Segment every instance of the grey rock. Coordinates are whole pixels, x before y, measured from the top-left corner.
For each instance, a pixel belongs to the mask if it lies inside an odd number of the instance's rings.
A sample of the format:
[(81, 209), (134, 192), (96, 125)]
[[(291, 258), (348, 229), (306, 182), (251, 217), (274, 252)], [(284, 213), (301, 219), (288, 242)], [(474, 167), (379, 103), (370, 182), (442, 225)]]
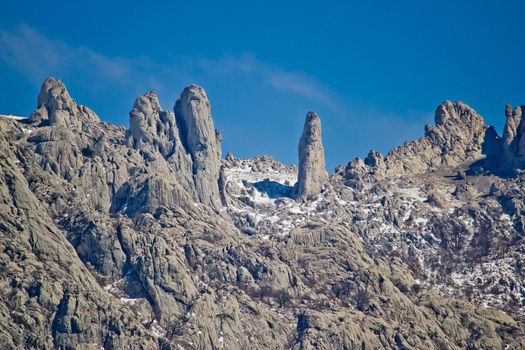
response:
[(508, 147), (516, 137), (521, 120), (521, 110), (518, 106), (513, 112), (511, 105), (505, 105), (505, 111), (506, 121), (503, 134), (503, 141), (504, 145)]
[[(153, 171), (151, 172), (155, 178), (144, 177), (143, 181), (139, 183), (136, 179), (132, 179), (130, 188), (146, 194), (153, 202), (149, 201), (148, 207), (150, 211), (157, 208), (151, 203), (163, 203), (162, 199), (171, 198), (166, 204), (173, 205), (176, 198), (183, 199), (191, 196), (198, 202), (194, 180), (192, 159), (182, 144), (179, 130), (173, 112), (163, 110), (159, 103), (158, 98), (153, 91), (137, 98), (130, 114), (130, 127), (128, 133), (128, 141), (129, 145), (140, 151), (146, 158)], [(125, 192), (123, 197), (132, 198), (137, 196), (132, 194), (126, 196)], [(180, 187), (187, 192), (187, 195), (182, 194)], [(132, 206), (139, 210), (136, 202)], [(152, 190), (156, 193), (145, 193)], [(156, 156), (159, 152), (161, 157)], [(178, 195), (173, 196), (176, 191)], [(179, 203), (190, 203), (186, 201)]]
[[(27, 180), (16, 162), (16, 157), (5, 137), (5, 124), (0, 123), (0, 225), (2, 234), (0, 238), (0, 263), (2, 267), (2, 277), (0, 301), (0, 348), (52, 349), (61, 348), (96, 348), (119, 349), (124, 347), (159, 348), (152, 331), (142, 325), (129, 308), (116, 302), (104, 292), (88, 269), (79, 258), (73, 247), (49, 215), (51, 208), (38, 198), (38, 192)], [(46, 186), (44, 179), (37, 186)]]
[(299, 143), (298, 149), (299, 153), (299, 167), (296, 197), (303, 200), (310, 198), (319, 194), (328, 180), (328, 176), (325, 165), (324, 150), (322, 140), (321, 122), (319, 117), (313, 112), (308, 112), (301, 137)]
[(473, 162), (483, 158), (483, 151), (484, 139), (487, 128), (484, 124), (483, 118), (467, 105), (459, 101), (454, 103), (446, 101), (437, 108), (435, 115), (435, 125), (426, 125), (425, 130), (425, 136), (415, 141), (406, 142), (402, 147), (393, 148), (384, 159), (373, 153), (367, 158), (367, 167), (357, 166), (357, 163), (347, 166), (344, 176), (349, 179), (354, 178), (362, 178), (368, 174), (372, 174), (381, 178), (398, 175), (409, 174), (415, 174), (447, 168), (452, 168), (466, 162)]
[[(36, 118), (31, 122), (0, 118), (0, 336), (0, 348), (121, 349), (257, 349), (412, 348), (416, 349), (525, 348), (525, 328), (519, 299), (525, 282), (521, 272), (525, 205), (524, 177), (500, 178), (491, 175), (455, 177), (482, 154), (488, 130), (473, 112), (460, 104), (444, 105), (426, 136), (385, 157), (374, 151), (365, 160), (357, 159), (328, 179), (324, 169), (311, 162), (306, 175), (320, 174), (324, 181), (313, 178), (313, 183), (326, 185), (316, 201), (298, 201), (288, 197), (299, 170), (263, 156), (252, 159), (229, 158), (220, 164), (219, 138), (213, 127), (205, 94), (193, 86), (180, 99), (177, 118), (162, 109), (152, 93), (139, 98), (131, 112), (131, 130), (92, 120), (68, 128), (69, 119), (52, 123)], [(313, 125), (305, 130), (319, 136), (319, 145), (305, 160), (322, 159), (320, 129)], [(201, 195), (212, 194), (216, 183), (226, 207), (219, 212), (214, 201)], [(208, 168), (216, 163), (223, 168), (211, 176)], [(44, 113), (63, 103), (56, 99)], [(414, 169), (404, 169), (401, 165), (420, 165)], [(74, 104), (57, 110), (76, 110)], [(312, 147), (311, 134), (304, 143)], [(210, 179), (208, 188), (198, 184)]]
[(509, 176), (515, 175), (518, 169), (522, 169), (525, 165), (525, 139), (523, 135), (525, 132), (525, 122), (522, 116), (522, 111), (523, 107), (518, 106), (513, 109), (511, 105), (505, 105), (505, 114), (506, 120), (503, 133), (501, 145), (499, 151), (491, 155), (487, 155), (487, 158), (492, 158), (491, 165), (495, 168), (496, 172)]
[(175, 105), (175, 114), (180, 130), (182, 142), (187, 151), (191, 156), (193, 164), (193, 170), (196, 193), (199, 202), (210, 205), (216, 208), (220, 207), (220, 200), (218, 182), (220, 170), (221, 148), (220, 143), (221, 137), (214, 127), (213, 121), (211, 117), (211, 107), (204, 89), (195, 85), (191, 85), (184, 90)]
[(129, 135), (132, 146), (139, 149), (146, 145), (151, 145), (166, 158), (167, 158), (177, 150), (178, 142), (178, 130), (173, 112), (162, 110), (157, 96), (154, 92), (149, 92), (144, 95), (137, 98), (130, 114), (130, 120)]
[(49, 78), (44, 81), (41, 87), (37, 102), (37, 108), (30, 118), (31, 122), (37, 122), (41, 123), (46, 121), (51, 125), (62, 125), (69, 128), (81, 129), (84, 123), (91, 123), (101, 121), (95, 113), (85, 106), (77, 105), (72, 99), (62, 82), (53, 78)]

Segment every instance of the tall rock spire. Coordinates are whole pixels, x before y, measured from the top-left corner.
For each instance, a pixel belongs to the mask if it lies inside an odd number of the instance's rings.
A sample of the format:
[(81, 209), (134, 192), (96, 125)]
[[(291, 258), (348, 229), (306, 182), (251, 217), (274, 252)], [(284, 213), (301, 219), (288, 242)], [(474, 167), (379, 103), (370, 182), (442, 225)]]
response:
[(516, 136), (518, 132), (518, 128), (521, 122), (522, 112), (520, 107), (517, 107), (513, 110), (511, 105), (507, 104), (505, 107), (505, 111), (506, 121), (503, 134), (503, 141), (505, 146), (508, 147), (512, 142)]
[(311, 197), (318, 195), (328, 180), (328, 175), (325, 166), (324, 150), (322, 142), (321, 121), (315, 112), (308, 112), (306, 118), (302, 135), (300, 139), (298, 148), (299, 154), (299, 166), (298, 181), (296, 185), (296, 197), (301, 200), (305, 200)]
[(213, 121), (211, 117), (211, 107), (205, 91), (200, 86), (192, 85), (184, 89), (184, 90), (175, 105), (175, 114), (182, 142), (188, 153), (191, 155), (193, 167), (193, 174), (197, 198), (201, 203), (211, 205), (214, 207), (220, 207), (220, 200), (218, 182), (220, 171), (221, 146), (220, 144), (221, 138), (219, 133), (215, 130)]

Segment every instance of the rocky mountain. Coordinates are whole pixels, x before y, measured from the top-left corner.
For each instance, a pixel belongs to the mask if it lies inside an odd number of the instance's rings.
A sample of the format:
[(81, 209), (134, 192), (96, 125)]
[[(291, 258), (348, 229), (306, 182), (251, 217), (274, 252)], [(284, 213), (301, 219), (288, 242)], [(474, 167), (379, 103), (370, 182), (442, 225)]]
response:
[(522, 137), (525, 127), (520, 108), (506, 107), (506, 127), (502, 138), (471, 108), (460, 102), (446, 102), (437, 108), (434, 125), (425, 127), (425, 136), (395, 149), (385, 156), (373, 151), (364, 159), (355, 159), (329, 176), (325, 169), (320, 117), (308, 112), (299, 145), (299, 167), (284, 165), (266, 156), (240, 160), (229, 153), (221, 160), (221, 137), (213, 125), (210, 103), (203, 89), (193, 85), (183, 90), (172, 111), (163, 109), (153, 91), (137, 98), (131, 110), (129, 129), (103, 122), (93, 111), (74, 102), (61, 81), (50, 78), (43, 82), (36, 109), (29, 118), (0, 117), (0, 348), (12, 349), (520, 349), (525, 348), (524, 186)]

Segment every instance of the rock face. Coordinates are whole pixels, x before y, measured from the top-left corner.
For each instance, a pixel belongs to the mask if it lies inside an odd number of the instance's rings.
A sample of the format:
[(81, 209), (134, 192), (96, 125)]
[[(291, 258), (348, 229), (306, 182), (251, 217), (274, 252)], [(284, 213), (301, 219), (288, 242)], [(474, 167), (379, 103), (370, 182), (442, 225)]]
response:
[(299, 166), (298, 179), (296, 193), (297, 198), (304, 200), (319, 194), (321, 190), (328, 180), (328, 175), (325, 166), (324, 150), (322, 141), (321, 120), (314, 112), (308, 112), (301, 137), (299, 143), (298, 149), (299, 155)]
[[(266, 156), (246, 160), (230, 156), (220, 164), (220, 138), (214, 128), (205, 92), (194, 85), (186, 89), (175, 106), (175, 114), (162, 109), (154, 93), (138, 97), (130, 113), (130, 129), (103, 122), (70, 98), (63, 84), (50, 78), (44, 84), (32, 119), (0, 118), (0, 349), (298, 349), (521, 349), (525, 347), (525, 325), (523, 321), (525, 226), (525, 176), (508, 179), (464, 173), (461, 162), (476, 161), (486, 148), (487, 139), (499, 141), (494, 129), (479, 124), (479, 116), (460, 104), (447, 104), (437, 112), (436, 123), (423, 138), (398, 149), (386, 157), (375, 151), (354, 163), (350, 172), (343, 167), (328, 179), (324, 166), (319, 117), (309, 113), (299, 148), (301, 176), (295, 166), (286, 166)], [(302, 200), (321, 192), (315, 201)], [(226, 206), (216, 210), (220, 200)]]
[(513, 109), (511, 105), (505, 105), (505, 111), (506, 121), (503, 134), (502, 155), (500, 162), (500, 170), (505, 174), (512, 175), (516, 169), (523, 169), (525, 166), (525, 137), (522, 136), (525, 134), (525, 121), (522, 117), (523, 110), (525, 106), (518, 106)]
[(157, 95), (153, 92), (149, 92), (142, 96), (138, 97), (135, 102), (132, 110), (130, 113), (130, 123), (129, 132), (133, 147), (140, 149), (145, 146), (150, 145), (157, 151), (162, 154), (164, 158), (167, 158), (177, 151), (182, 151), (178, 146), (180, 145), (179, 136), (179, 132), (176, 123), (175, 117), (173, 113), (162, 109), (159, 103)]
[[(11, 124), (0, 121), (0, 264), (1, 268), (0, 305), (0, 349), (48, 349), (103, 348), (110, 349), (133, 348), (156, 349), (157, 343), (154, 334), (135, 317), (135, 313), (126, 305), (120, 305), (103, 290), (86, 264), (87, 260), (81, 261), (79, 254), (64, 233), (50, 217), (57, 204), (64, 213), (68, 204), (60, 206), (64, 196), (56, 194), (68, 186), (66, 182), (60, 182), (56, 174), (42, 172), (29, 149), (14, 148), (5, 134), (15, 130)], [(56, 197), (52, 200), (42, 200), (41, 193), (54, 187)], [(20, 167), (18, 157), (32, 170)], [(98, 236), (99, 241), (105, 237)]]
[(49, 78), (42, 84), (37, 103), (37, 110), (31, 115), (31, 120), (37, 122), (47, 122), (51, 125), (62, 125), (69, 128), (73, 128), (77, 129), (81, 128), (84, 122), (96, 122), (100, 120), (97, 115), (87, 107), (78, 105), (73, 101), (62, 82), (53, 78)]
[(486, 142), (485, 135), (488, 127), (484, 125), (483, 118), (474, 110), (462, 102), (454, 102), (446, 101), (437, 108), (435, 115), (435, 125), (426, 125), (425, 130), (425, 136), (415, 141), (406, 142), (403, 146), (391, 150), (386, 157), (377, 152), (371, 152), (364, 162), (368, 167), (363, 167), (359, 160), (350, 161), (346, 169), (349, 178), (366, 174), (384, 177), (405, 174), (415, 174), (445, 168), (455, 167), (461, 164), (475, 161), (483, 158), (483, 147)]
[(211, 118), (211, 107), (205, 92), (202, 88), (195, 85), (185, 88), (175, 105), (175, 113), (180, 129), (182, 143), (192, 158), (193, 166), (192, 166), (197, 197), (201, 203), (207, 204), (217, 207), (220, 205), (220, 200), (218, 184), (220, 169), (221, 149), (220, 143), (221, 139), (220, 134), (215, 130), (213, 122)]
[[(161, 108), (156, 93), (150, 92), (137, 98), (130, 114), (130, 127), (127, 134), (128, 138), (128, 145), (138, 150), (148, 163), (152, 171), (131, 180), (118, 194), (118, 199), (115, 203), (114, 208), (119, 207), (134, 211), (145, 208), (149, 211), (153, 211), (161, 205), (189, 204), (191, 198), (198, 202), (194, 180), (195, 175), (192, 169), (192, 160), (191, 156), (184, 147), (181, 141), (181, 137), (174, 113)], [(129, 198), (134, 198), (133, 203), (125, 204)]]

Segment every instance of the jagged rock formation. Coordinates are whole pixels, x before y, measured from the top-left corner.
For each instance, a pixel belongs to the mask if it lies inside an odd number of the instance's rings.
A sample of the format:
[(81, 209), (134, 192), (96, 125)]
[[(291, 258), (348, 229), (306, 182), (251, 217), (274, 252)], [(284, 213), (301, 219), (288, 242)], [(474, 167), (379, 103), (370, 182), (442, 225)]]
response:
[[(467, 105), (459, 101), (454, 103), (446, 101), (437, 108), (435, 115), (435, 125), (426, 125), (425, 130), (425, 136), (415, 141), (406, 142), (403, 146), (391, 150), (387, 156), (383, 157), (380, 153), (372, 151), (364, 161), (365, 167), (363, 167), (362, 161), (357, 159), (350, 162), (345, 170), (349, 179), (366, 173), (384, 177), (406, 174), (415, 174), (447, 167), (454, 167), (467, 162), (471, 162), (483, 158), (483, 150), (487, 128), (484, 124), (483, 118)], [(487, 142), (496, 142), (494, 139)]]
[(84, 122), (99, 122), (98, 116), (87, 107), (78, 105), (72, 100), (63, 83), (52, 78), (48, 78), (42, 85), (40, 93), (37, 102), (37, 108), (31, 116), (31, 121), (38, 123), (49, 123), (49, 125), (62, 125), (68, 128), (80, 129)]
[(158, 98), (153, 91), (137, 98), (130, 114), (130, 127), (128, 133), (128, 144), (139, 151), (150, 165), (152, 171), (129, 180), (114, 199), (112, 209), (115, 211), (124, 210), (131, 213), (143, 210), (153, 212), (160, 206), (191, 205), (191, 198), (198, 200), (194, 183), (191, 157), (182, 145), (180, 132), (173, 112), (163, 110), (159, 103)]
[(173, 113), (162, 109), (159, 103), (157, 95), (153, 92), (149, 92), (144, 95), (137, 98), (130, 115), (129, 139), (133, 147), (139, 149), (143, 149), (149, 146), (160, 153), (164, 158), (168, 158), (176, 152), (183, 152), (182, 145), (179, 139), (179, 131), (176, 122), (175, 117)]
[[(72, 349), (82, 344), (85, 349), (103, 347), (116, 349), (125, 347), (155, 349), (157, 342), (152, 332), (145, 327), (127, 305), (116, 304), (108, 297), (84, 263), (79, 258), (77, 253), (64, 234), (55, 224), (50, 216), (49, 201), (43, 201), (40, 195), (48, 189), (48, 184), (33, 177), (26, 178), (28, 167), (39, 166), (30, 162), (19, 165), (20, 159), (24, 159), (24, 149), (13, 147), (12, 140), (6, 137), (12, 130), (21, 130), (12, 123), (1, 120), (0, 125), (0, 267), (1, 284), (0, 301), (0, 349), (22, 348), (33, 349), (49, 349), (53, 348)], [(61, 202), (62, 197), (53, 199)]]
[(220, 169), (221, 149), (221, 135), (215, 130), (211, 115), (210, 104), (204, 90), (197, 86), (193, 85), (185, 89), (177, 101), (175, 107), (175, 114), (181, 130), (182, 142), (191, 156), (193, 163), (193, 169), (194, 179), (197, 197), (201, 203), (208, 204), (216, 207), (220, 206), (220, 201), (218, 183)]
[[(220, 139), (211, 120), (209, 103), (203, 90), (193, 85), (185, 90), (175, 106), (175, 114), (162, 109), (152, 92), (138, 98), (130, 114), (129, 130), (99, 121), (95, 114), (75, 104), (61, 83), (50, 78), (44, 83), (35, 112), (29, 120), (0, 119), (0, 348), (53, 349), (122, 349), (291, 349), (376, 348), (399, 349), (525, 348), (525, 327), (522, 309), (525, 279), (523, 269), (525, 196), (522, 176), (511, 179), (472, 175), (465, 168), (485, 155), (487, 136), (499, 142), (494, 130), (486, 127), (478, 115), (465, 105), (445, 103), (436, 114), (436, 126), (428, 129), (425, 138), (393, 151), (387, 158), (373, 151), (366, 160), (355, 161), (350, 170), (341, 169), (328, 180), (324, 169), (319, 117), (308, 114), (302, 140), (304, 177), (295, 166), (285, 166), (270, 158), (239, 159), (231, 156), (220, 162)], [(292, 183), (303, 178), (304, 194), (317, 196), (315, 201), (297, 201)]]
[(299, 143), (298, 149), (299, 157), (299, 169), (296, 193), (297, 198), (302, 199), (306, 199), (318, 195), (328, 180), (328, 176), (325, 165), (324, 152), (322, 141), (321, 122), (319, 117), (314, 112), (308, 112), (301, 137)]
[(525, 132), (525, 122), (522, 117), (522, 112), (525, 106), (518, 106), (513, 109), (511, 105), (505, 105), (505, 111), (506, 121), (503, 134), (502, 155), (499, 165), (502, 172), (511, 175), (517, 169), (523, 169), (525, 166), (525, 138), (522, 137)]

